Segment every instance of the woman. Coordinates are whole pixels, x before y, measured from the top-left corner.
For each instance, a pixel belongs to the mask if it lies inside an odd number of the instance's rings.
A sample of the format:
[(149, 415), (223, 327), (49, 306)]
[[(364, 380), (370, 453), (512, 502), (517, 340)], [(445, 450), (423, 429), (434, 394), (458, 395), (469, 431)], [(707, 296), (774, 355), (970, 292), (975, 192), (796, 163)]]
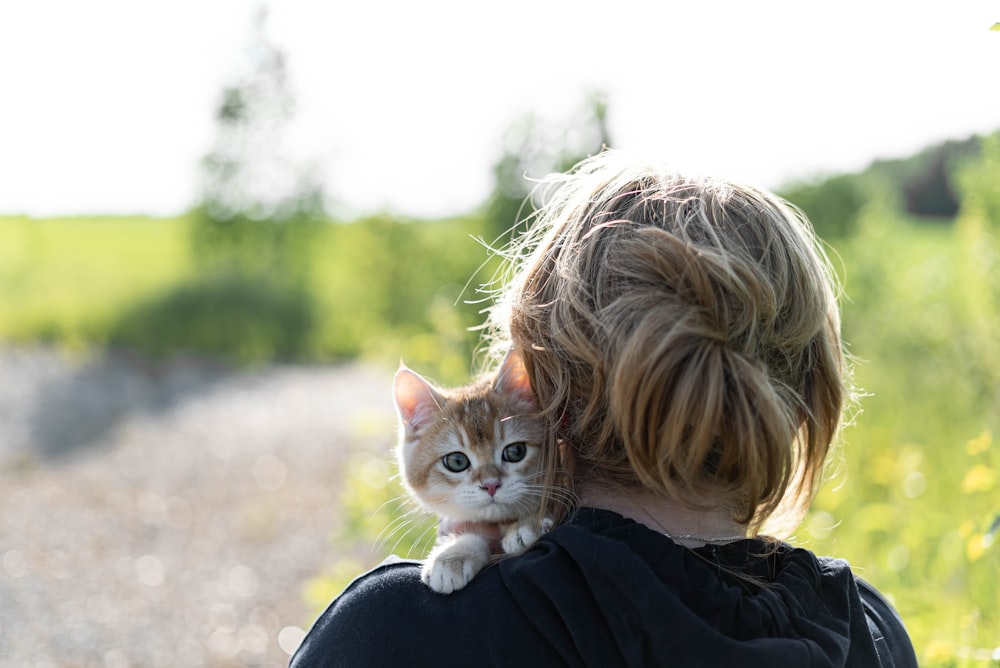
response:
[[(497, 349), (512, 347), (521, 354), (549, 429), (546, 452), (553, 472), (550, 512), (564, 521), (520, 557), (505, 559), (450, 596), (437, 595), (421, 583), (418, 564), (387, 563), (353, 583), (319, 619), (292, 662), (294, 666), (509, 665), (642, 666), (914, 666), (914, 652), (899, 616), (873, 588), (857, 579), (846, 564), (762, 536), (766, 527), (799, 519), (811, 500), (850, 393), (832, 271), (804, 216), (768, 192), (722, 181), (683, 177), (609, 150), (548, 181), (546, 200), (531, 231), (511, 253), (515, 273), (490, 316)], [(573, 508), (560, 509), (559, 476), (580, 501)]]

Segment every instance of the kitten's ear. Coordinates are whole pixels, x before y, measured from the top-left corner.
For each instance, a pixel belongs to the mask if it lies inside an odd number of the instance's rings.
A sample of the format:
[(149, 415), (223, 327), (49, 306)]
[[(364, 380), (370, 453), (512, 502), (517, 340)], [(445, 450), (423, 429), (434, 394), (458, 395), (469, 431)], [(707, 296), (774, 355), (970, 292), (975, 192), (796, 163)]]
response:
[(393, 387), (395, 402), (400, 419), (408, 431), (417, 432), (435, 417), (444, 401), (443, 397), (437, 392), (431, 384), (415, 372), (402, 365), (395, 375)]
[(522, 356), (512, 347), (507, 353), (499, 369), (495, 386), (498, 391), (515, 396), (519, 400), (531, 405), (533, 409), (538, 410), (537, 400), (531, 387), (529, 377), (526, 370)]

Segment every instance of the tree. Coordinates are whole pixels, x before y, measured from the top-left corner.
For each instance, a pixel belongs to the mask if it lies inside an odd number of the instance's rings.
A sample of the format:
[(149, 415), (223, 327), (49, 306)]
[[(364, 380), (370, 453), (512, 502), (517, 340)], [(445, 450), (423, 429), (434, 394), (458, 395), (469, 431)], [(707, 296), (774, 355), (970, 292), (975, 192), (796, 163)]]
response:
[(530, 199), (533, 180), (551, 172), (564, 171), (583, 159), (599, 152), (611, 144), (608, 126), (608, 102), (605, 93), (597, 92), (588, 95), (580, 108), (565, 126), (546, 123), (530, 113), (508, 129), (504, 139), (504, 152), (493, 167), (494, 187), (486, 205), (487, 228), (494, 238), (486, 240), (496, 246), (502, 246), (526, 226), (526, 221), (537, 204)]
[(818, 235), (827, 241), (844, 239), (856, 231), (859, 216), (868, 198), (868, 194), (861, 185), (859, 177), (854, 174), (843, 174), (828, 177), (819, 181), (808, 181), (791, 184), (782, 188), (778, 194), (800, 208), (807, 215)]
[(312, 354), (318, 322), (317, 309), (311, 281), (312, 244), (323, 218), (323, 191), (311, 167), (299, 165), (284, 152), (283, 137), (295, 105), (288, 84), (286, 59), (282, 51), (265, 38), (266, 13), (261, 12), (256, 22), (247, 74), (223, 91), (216, 115), (217, 135), (212, 149), (202, 161), (202, 191), (199, 204), (192, 213), (191, 243), (195, 272), (186, 281), (124, 313), (111, 331), (110, 342), (134, 348), (154, 356), (168, 356), (180, 352), (204, 354), (244, 364), (307, 358)]
[(266, 13), (261, 11), (256, 22), (254, 39), (249, 50), (249, 67), (247, 73), (223, 91), (216, 115), (216, 139), (211, 150), (202, 161), (202, 190), (199, 204), (195, 212), (192, 239), (195, 257), (200, 270), (247, 273), (269, 273), (301, 278), (309, 272), (309, 248), (316, 226), (323, 217), (324, 194), (314, 166), (299, 164), (287, 154), (283, 138), (294, 112), (294, 100), (289, 87), (286, 58), (282, 50), (268, 40), (265, 33)]

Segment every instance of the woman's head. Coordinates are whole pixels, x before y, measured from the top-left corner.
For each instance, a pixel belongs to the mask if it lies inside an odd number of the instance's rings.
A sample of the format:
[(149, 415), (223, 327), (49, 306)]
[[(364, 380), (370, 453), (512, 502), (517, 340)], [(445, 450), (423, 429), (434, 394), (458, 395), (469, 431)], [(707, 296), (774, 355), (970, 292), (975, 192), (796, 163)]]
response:
[(653, 164), (634, 161), (610, 150), (547, 182), (549, 198), (516, 254), (516, 273), (492, 316), (494, 328), (524, 355), (537, 397), (553, 428), (552, 436), (577, 484), (600, 483), (661, 493), (694, 506), (706, 504), (730, 509), (734, 518), (757, 528), (789, 495), (808, 503), (839, 422), (846, 388), (833, 274), (804, 216), (771, 193), (723, 181), (681, 177)]

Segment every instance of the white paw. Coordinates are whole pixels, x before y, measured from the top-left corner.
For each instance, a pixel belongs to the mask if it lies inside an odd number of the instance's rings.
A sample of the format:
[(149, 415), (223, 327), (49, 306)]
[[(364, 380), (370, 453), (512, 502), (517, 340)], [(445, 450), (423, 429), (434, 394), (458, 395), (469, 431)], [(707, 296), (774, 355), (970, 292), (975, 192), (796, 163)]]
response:
[(504, 552), (509, 555), (521, 554), (534, 544), (538, 539), (552, 528), (554, 522), (549, 518), (544, 518), (537, 528), (533, 523), (519, 523), (511, 526), (502, 539), (501, 544)]
[(473, 534), (464, 534), (434, 547), (424, 564), (421, 573), (421, 580), (437, 593), (449, 594), (465, 587), (487, 564), (490, 556), (489, 545), (483, 537)]

